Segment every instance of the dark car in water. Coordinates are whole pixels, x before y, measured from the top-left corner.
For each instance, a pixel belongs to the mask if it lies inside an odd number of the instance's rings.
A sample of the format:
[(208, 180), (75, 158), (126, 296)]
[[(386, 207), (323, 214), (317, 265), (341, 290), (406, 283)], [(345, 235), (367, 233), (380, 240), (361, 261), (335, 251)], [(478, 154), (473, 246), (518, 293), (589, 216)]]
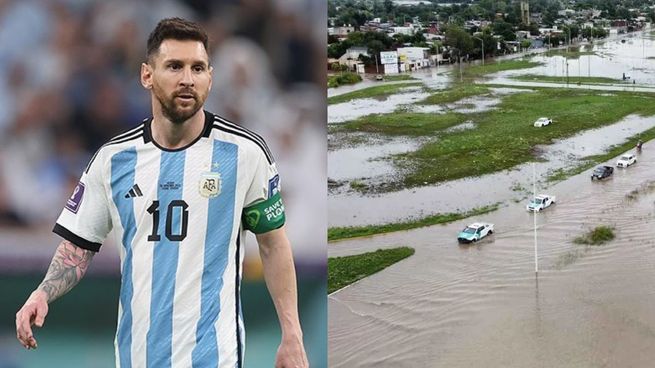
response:
[(600, 180), (611, 176), (613, 173), (614, 168), (610, 166), (600, 166), (595, 169), (594, 170), (591, 176), (591, 180), (595, 179)]

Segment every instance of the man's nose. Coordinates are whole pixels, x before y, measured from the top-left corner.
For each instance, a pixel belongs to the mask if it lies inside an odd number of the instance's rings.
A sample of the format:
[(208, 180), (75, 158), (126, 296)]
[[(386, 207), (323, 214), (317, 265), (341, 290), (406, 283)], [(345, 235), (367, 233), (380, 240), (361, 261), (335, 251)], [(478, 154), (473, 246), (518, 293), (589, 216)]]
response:
[(180, 84), (186, 86), (194, 86), (193, 74), (192, 73), (191, 68), (184, 68), (183, 74), (182, 75), (182, 79), (180, 80)]

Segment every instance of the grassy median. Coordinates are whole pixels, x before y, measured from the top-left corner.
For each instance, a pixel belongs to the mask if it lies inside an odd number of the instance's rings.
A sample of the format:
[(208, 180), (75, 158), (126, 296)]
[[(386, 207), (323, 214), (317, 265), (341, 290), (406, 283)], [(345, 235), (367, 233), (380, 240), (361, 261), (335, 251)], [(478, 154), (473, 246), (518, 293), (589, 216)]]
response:
[[(624, 82), (620, 79), (616, 79), (603, 77), (588, 77), (568, 76), (568, 82), (571, 84), (614, 84)], [(567, 83), (567, 77), (565, 76), (550, 76), (538, 75), (528, 74), (530, 75), (513, 76), (511, 79), (523, 81), (537, 82), (558, 83)]]
[(333, 241), (350, 238), (375, 235), (379, 234), (412, 229), (455, 221), (472, 216), (479, 215), (494, 211), (499, 208), (499, 204), (495, 204), (481, 207), (462, 213), (455, 213), (437, 214), (418, 219), (411, 219), (403, 222), (374, 225), (346, 227), (334, 227), (328, 229), (328, 241)]
[(358, 255), (340, 257), (328, 258), (328, 293), (331, 293), (364, 278), (380, 271), (401, 260), (414, 254), (414, 249), (407, 247), (400, 247), (389, 249), (379, 250)]
[(410, 74), (398, 74), (396, 75), (393, 74), (389, 75), (383, 75), (384, 81), (397, 81), (414, 80), (418, 80)]
[[(402, 135), (434, 137), (416, 151), (392, 156), (394, 163), (405, 176), (377, 190), (389, 191), (433, 184), (449, 180), (482, 175), (508, 169), (535, 159), (534, 145), (551, 144), (556, 140), (570, 137), (581, 131), (613, 124), (630, 114), (646, 116), (655, 115), (655, 95), (644, 93), (614, 92), (610, 94), (584, 90), (551, 88), (539, 88), (527, 93), (517, 93), (500, 97), (502, 101), (496, 109), (480, 113), (466, 114), (451, 112), (443, 114), (399, 113), (366, 116), (340, 125), (339, 131), (371, 132), (393, 136)], [(555, 123), (543, 128), (533, 128), (532, 123), (542, 115), (552, 118)], [(476, 128), (459, 131), (447, 131), (446, 128), (468, 121), (476, 123)]]

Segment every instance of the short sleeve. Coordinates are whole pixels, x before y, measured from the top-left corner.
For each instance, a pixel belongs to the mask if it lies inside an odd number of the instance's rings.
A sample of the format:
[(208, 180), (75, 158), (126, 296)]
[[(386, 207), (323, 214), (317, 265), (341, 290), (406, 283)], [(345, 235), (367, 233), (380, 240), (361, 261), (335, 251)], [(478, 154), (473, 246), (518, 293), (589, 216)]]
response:
[(270, 161), (263, 151), (259, 151), (256, 160), (256, 167), (253, 175), (251, 184), (246, 194), (242, 218), (244, 227), (256, 234), (264, 233), (279, 228), (284, 225), (285, 220), (284, 207), (281, 197), (281, 186), (280, 177), (276, 167), (275, 162)]
[(53, 229), (54, 233), (82, 248), (96, 252), (100, 249), (102, 243), (112, 228), (107, 195), (103, 182), (102, 167), (102, 160), (98, 157), (91, 161), (66, 203)]

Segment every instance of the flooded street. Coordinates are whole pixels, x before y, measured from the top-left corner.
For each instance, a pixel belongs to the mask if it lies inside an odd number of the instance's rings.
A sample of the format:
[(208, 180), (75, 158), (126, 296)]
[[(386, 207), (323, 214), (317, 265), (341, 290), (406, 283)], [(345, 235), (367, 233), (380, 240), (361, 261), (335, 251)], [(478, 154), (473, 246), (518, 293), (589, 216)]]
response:
[[(535, 276), (533, 214), (525, 211), (526, 198), (532, 191), (532, 163), (498, 173), (376, 195), (364, 195), (344, 185), (329, 190), (329, 227), (391, 222), (438, 213), (457, 212), (501, 202), (500, 210), (451, 223), (351, 240), (340, 241), (328, 244), (328, 257), (358, 254), (382, 248), (413, 246), (416, 254), (328, 296), (329, 367), (591, 367), (651, 367), (655, 358), (655, 240), (651, 231), (655, 216), (655, 141), (646, 142), (636, 164), (626, 169), (617, 169), (609, 179), (591, 182), (589, 170), (552, 185), (544, 181), (553, 170), (574, 167), (586, 156), (604, 153), (609, 148), (655, 126), (655, 118), (630, 115), (614, 124), (580, 133), (547, 146), (535, 147), (541, 161), (536, 164), (539, 192), (555, 195), (558, 203), (537, 215), (539, 274)], [(636, 36), (594, 44), (594, 55), (582, 55), (577, 59), (569, 59), (569, 75), (619, 78), (623, 72), (637, 81), (637, 85), (575, 86), (570, 87), (610, 91), (616, 90), (655, 91), (655, 59), (655, 45), (649, 34), (643, 39)], [(329, 177), (344, 181), (374, 179), (396, 174), (393, 166), (384, 164), (386, 157), (418, 147), (404, 138), (400, 140), (371, 140), (352, 146), (333, 145), (328, 154)], [(497, 73), (489, 83), (526, 86), (556, 86), (552, 83), (522, 82), (509, 79), (512, 75), (562, 75), (562, 56), (534, 56), (533, 60), (547, 62), (541, 67)], [(456, 235), (464, 226), (476, 221), (495, 223), (495, 234), (471, 245), (458, 245)], [(613, 227), (616, 238), (603, 246), (574, 245), (573, 239), (602, 224)], [(446, 108), (497, 108), (492, 97), (474, 97), (451, 104)], [(465, 121), (449, 129), (476, 129), (475, 121)], [(413, 107), (418, 111), (441, 113), (443, 106)], [(615, 167), (616, 157), (606, 162)]]
[[(329, 226), (350, 226), (392, 222), (412, 217), (421, 217), (436, 213), (461, 212), (496, 203), (524, 199), (532, 190), (532, 163), (527, 163), (508, 170), (482, 176), (449, 181), (433, 186), (428, 186), (375, 195), (364, 195), (348, 190), (347, 186), (333, 190), (328, 202)], [(613, 125), (586, 131), (572, 137), (548, 146), (540, 146), (541, 158), (548, 161), (536, 162), (538, 190), (547, 190), (546, 176), (555, 170), (575, 167), (583, 156), (600, 154), (606, 151), (610, 146), (623, 143), (626, 139), (655, 126), (655, 118), (631, 115)], [(340, 162), (340, 165), (328, 165), (328, 177), (340, 180), (361, 180), (366, 177), (371, 182), (377, 182), (385, 175), (394, 174), (393, 166), (380, 159), (391, 152), (384, 142), (379, 146), (368, 144), (358, 148), (340, 150), (328, 153), (328, 163)], [(401, 144), (391, 144), (392, 148), (400, 148), (398, 152), (410, 149), (411, 145), (406, 142)], [(351, 153), (350, 157), (341, 157), (337, 155)], [(366, 161), (371, 157), (379, 158), (374, 161)], [(614, 165), (616, 160), (609, 160), (609, 165)], [(355, 158), (355, 154), (362, 154), (360, 159)], [(591, 170), (587, 170), (584, 175), (588, 177)]]
[[(651, 311), (655, 303), (655, 242), (650, 231), (655, 210), (655, 191), (652, 184), (655, 179), (655, 145), (646, 145), (635, 167), (618, 171), (607, 181), (591, 182), (586, 172), (551, 187), (548, 193), (558, 196), (558, 204), (538, 215), (538, 236), (540, 271), (537, 284), (534, 269), (532, 214), (525, 212), (524, 203), (511, 204), (493, 213), (449, 224), (330, 244), (328, 248), (329, 256), (356, 254), (385, 247), (410, 246), (416, 249), (415, 255), (329, 296), (329, 366), (334, 367), (606, 367), (624, 366), (647, 367), (655, 357), (655, 314)], [(496, 234), (474, 245), (460, 246), (455, 239), (457, 232), (475, 219), (495, 223)], [(586, 248), (572, 243), (574, 237), (598, 225), (613, 225), (617, 238), (606, 245)]]
[[(437, 213), (460, 212), (500, 202), (505, 203), (522, 200), (531, 190), (532, 164), (524, 164), (505, 171), (474, 178), (465, 178), (432, 185), (379, 194), (363, 194), (347, 185), (330, 188), (328, 204), (329, 226), (353, 226), (396, 222), (410, 218), (418, 218)], [(643, 41), (640, 35), (598, 42), (593, 45), (594, 55), (582, 55), (577, 59), (569, 59), (569, 75), (580, 68), (580, 75), (622, 77), (610, 75), (620, 70), (630, 70), (627, 74), (638, 80), (640, 84), (592, 85), (569, 84), (570, 88), (604, 90), (609, 96), (614, 91), (655, 92), (655, 58), (654, 42), (647, 33)], [(328, 151), (328, 178), (342, 182), (354, 181), (373, 185), (401, 175), (391, 161), (392, 155), (417, 149), (425, 139), (412, 142), (402, 138), (365, 142), (359, 146), (331, 147)], [(441, 114), (446, 112), (475, 113), (495, 109), (505, 95), (529, 91), (508, 87), (493, 87), (488, 95), (471, 97), (443, 105), (410, 105), (429, 95), (416, 87), (409, 87), (405, 92), (387, 97), (384, 101), (364, 99), (328, 106), (328, 122), (333, 123), (343, 122), (373, 113), (389, 113), (401, 106), (412, 112)], [(543, 179), (555, 170), (575, 167), (584, 156), (604, 153), (608, 148), (655, 126), (655, 117), (629, 116), (611, 126), (585, 132), (552, 145), (538, 147), (542, 161), (537, 164), (538, 176)], [(537, 54), (530, 59), (546, 63), (536, 68), (506, 71), (492, 75), (486, 83), (511, 86), (566, 87), (566, 84), (510, 80), (510, 76), (532, 74), (554, 76), (561, 76), (563, 57)], [(443, 75), (434, 68), (414, 73), (413, 77), (445, 86)], [(450, 129), (476, 129), (476, 121), (466, 121)], [(439, 67), (442, 74), (455, 70)], [(588, 52), (589, 45), (581, 49)], [(541, 186), (547, 186), (542, 179)]]

